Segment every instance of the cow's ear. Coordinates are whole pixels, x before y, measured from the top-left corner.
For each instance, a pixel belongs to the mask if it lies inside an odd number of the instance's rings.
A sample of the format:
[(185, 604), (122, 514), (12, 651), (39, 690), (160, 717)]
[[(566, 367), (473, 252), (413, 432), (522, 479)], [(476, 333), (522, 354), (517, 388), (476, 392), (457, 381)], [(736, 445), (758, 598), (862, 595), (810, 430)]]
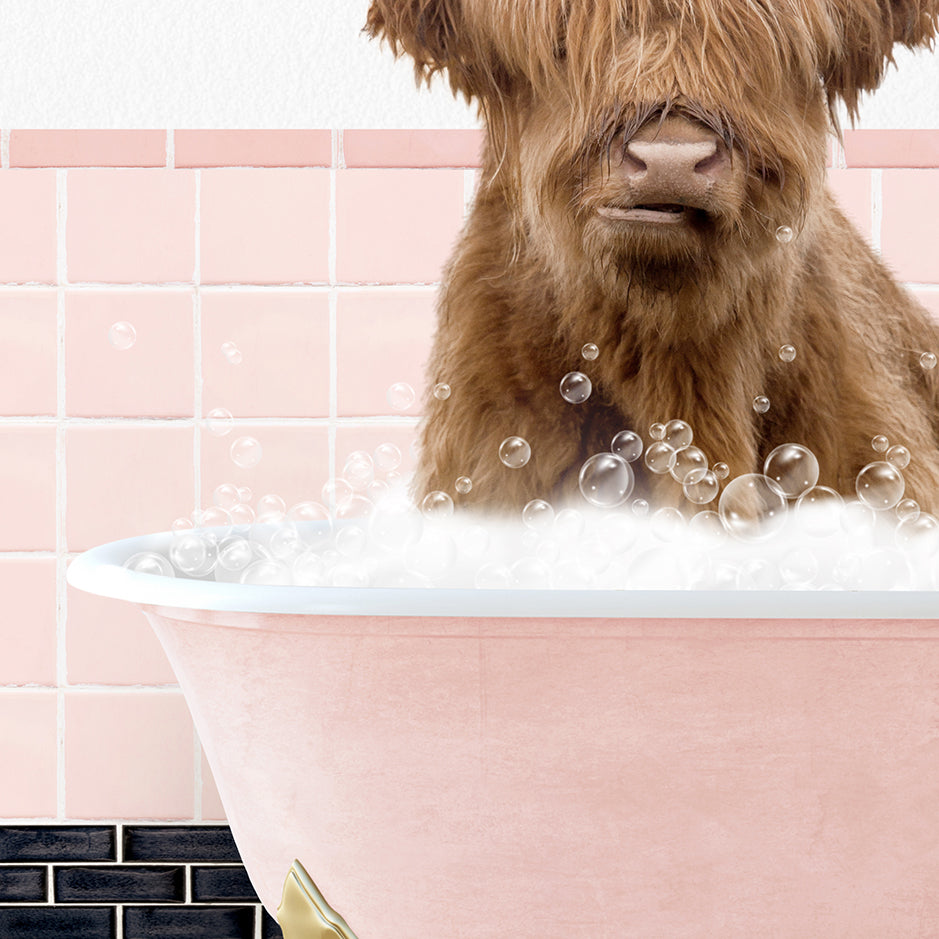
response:
[(910, 48), (931, 47), (939, 29), (939, 0), (828, 0), (830, 12), (835, 25), (834, 34), (837, 39), (821, 69), (830, 101), (839, 98), (844, 101), (852, 118), (857, 115), (860, 94), (877, 89), (883, 78), (887, 65), (893, 63), (893, 48), (897, 43)]

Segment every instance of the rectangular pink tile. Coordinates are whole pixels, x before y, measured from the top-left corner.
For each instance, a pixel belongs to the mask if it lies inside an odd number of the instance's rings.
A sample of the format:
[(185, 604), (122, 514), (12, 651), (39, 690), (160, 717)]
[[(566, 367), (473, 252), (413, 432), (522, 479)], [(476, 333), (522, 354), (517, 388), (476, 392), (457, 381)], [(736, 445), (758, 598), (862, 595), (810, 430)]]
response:
[(71, 129), (67, 130), (41, 129), (24, 130), (12, 130), (10, 136), (10, 166), (15, 167), (88, 167), (92, 166), (113, 167), (147, 167), (166, 166), (166, 130)]
[(866, 169), (828, 169), (828, 183), (841, 209), (870, 243), (872, 237), (872, 226), (873, 222), (872, 201), (871, 171)]
[(0, 170), (0, 216), (4, 220), (0, 230), (0, 282), (15, 283), (55, 283), (57, 258), (57, 218), (56, 173), (52, 170), (11, 170)]
[(0, 803), (3, 815), (9, 818), (26, 817), (55, 817), (57, 802), (57, 704), (55, 691), (24, 691), (0, 694), (0, 751), (3, 755), (4, 770), (0, 775)]
[(194, 276), (195, 256), (195, 172), (187, 170), (143, 169), (76, 169), (68, 172), (67, 261), (68, 277), (71, 282), (95, 281), (125, 283), (191, 282)]
[[(425, 385), (425, 363), (429, 354), (434, 327), (435, 292), (429, 290), (397, 291), (344, 291), (339, 294), (337, 305), (337, 403), (339, 416), (393, 415), (414, 416), (421, 413), (421, 401)], [(388, 397), (388, 389), (395, 383), (405, 383), (413, 389), (415, 396), (414, 404), (405, 410), (392, 406)]]
[(884, 169), (882, 176), (882, 221), (881, 244), (884, 258), (902, 280), (926, 283), (939, 283), (939, 204), (939, 169)]
[(66, 812), (69, 818), (84, 819), (107, 818), (144, 818), (167, 819), (191, 818), (194, 804), (194, 732), (189, 712), (180, 692), (128, 691), (122, 692), (67, 692), (65, 710), (66, 729), (65, 750), (66, 789)]
[[(236, 417), (326, 417), (329, 412), (329, 300), (325, 293), (239, 291), (202, 293), (202, 342), (203, 414), (223, 406)], [(224, 355), (222, 345), (233, 342), (241, 357), (236, 365)]]
[(331, 130), (177, 130), (174, 134), (175, 165), (179, 167), (248, 166), (279, 167), (330, 166), (332, 162)]
[(201, 270), (203, 283), (278, 283), (325, 282), (328, 276), (329, 226), (329, 171), (322, 169), (210, 169), (202, 172), (201, 201)]
[(0, 372), (0, 414), (10, 416), (55, 415), (57, 407), (57, 298), (54, 289), (0, 289), (0, 356), (5, 366)]
[(443, 267), (456, 241), (464, 216), (464, 175), (462, 170), (350, 169), (337, 172), (337, 275), (340, 282), (363, 283), (434, 283), (440, 280)]
[(388, 129), (343, 130), (343, 154), (346, 167), (479, 167), (484, 137), (484, 131), (472, 129), (444, 129), (434, 130), (412, 129), (398, 130)]
[(892, 129), (888, 130), (847, 130), (844, 134), (844, 150), (848, 167), (903, 167), (920, 168), (939, 167), (939, 129)]
[(100, 543), (140, 534), (169, 530), (177, 517), (187, 515), (192, 511), (193, 491), (193, 451), (194, 431), (192, 427), (157, 424), (128, 424), (124, 425), (80, 425), (66, 429), (67, 538), (69, 551), (84, 550)]
[(0, 428), (0, 453), (4, 454), (0, 466), (0, 516), (3, 520), (0, 530), (0, 550), (54, 550), (56, 546), (56, 432), (53, 426), (31, 426), (9, 425)]
[(159, 643), (141, 611), (135, 606), (68, 588), (66, 634), (67, 664), (67, 679), (70, 684), (92, 683), (114, 685), (146, 684), (151, 685), (176, 684), (176, 679)]
[[(279, 494), (288, 507), (301, 501), (320, 501), (322, 486), (329, 477), (328, 446), (328, 429), (324, 426), (264, 425), (238, 422), (228, 435), (218, 437), (202, 430), (202, 505), (213, 505), (213, 493), (220, 484), (227, 483), (249, 488), (253, 495), (252, 506), (256, 506), (259, 498), (267, 494)], [(251, 438), (259, 443), (261, 456), (257, 465), (246, 467), (238, 466), (231, 458), (231, 446), (242, 437)]]
[(0, 558), (0, 593), (4, 601), (4, 611), (0, 621), (0, 684), (27, 684), (56, 685), (56, 563), (54, 559), (26, 559)]
[[(66, 297), (65, 354), (66, 376), (66, 411), (71, 416), (190, 416), (194, 413), (194, 375), (193, 295), (191, 291), (110, 291), (72, 291)], [(111, 327), (123, 323), (133, 327), (133, 344), (126, 348), (112, 341)]]

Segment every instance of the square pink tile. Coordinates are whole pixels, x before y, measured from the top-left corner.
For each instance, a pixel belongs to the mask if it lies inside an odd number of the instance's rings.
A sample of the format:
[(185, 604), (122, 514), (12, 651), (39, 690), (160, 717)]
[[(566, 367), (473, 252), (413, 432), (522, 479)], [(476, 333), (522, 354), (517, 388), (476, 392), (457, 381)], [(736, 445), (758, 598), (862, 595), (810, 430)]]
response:
[(195, 266), (195, 172), (186, 170), (147, 169), (77, 169), (68, 171), (67, 266), (69, 282), (159, 283), (166, 282), (193, 282)]
[(56, 283), (57, 241), (56, 174), (54, 170), (5, 170), (0, 173), (0, 216), (5, 222), (0, 228), (0, 282), (17, 283), (35, 282)]
[[(194, 416), (194, 377), (193, 296), (191, 291), (112, 291), (71, 291), (66, 298), (65, 352), (66, 376), (66, 411), (71, 416), (145, 416), (149, 417)], [(126, 349), (116, 347), (110, 340), (111, 325), (127, 321), (137, 333), (133, 345)]]
[(433, 283), (440, 281), (442, 269), (454, 246), (464, 219), (464, 175), (462, 170), (350, 169), (337, 171), (337, 275), (340, 282), (363, 283)]
[(939, 322), (939, 290), (915, 290), (911, 292), (915, 298), (932, 313), (933, 317)]
[(881, 244), (884, 258), (901, 279), (908, 282), (939, 283), (939, 169), (888, 169), (883, 171), (882, 186), (883, 207)]
[[(237, 417), (326, 417), (329, 412), (329, 299), (324, 293), (234, 292), (202, 294), (203, 414), (223, 406)], [(222, 352), (222, 344), (233, 341), (242, 355), (240, 363), (232, 364)]]
[[(231, 483), (240, 487), (247, 486), (253, 493), (252, 505), (256, 505), (258, 498), (267, 494), (277, 494), (290, 506), (301, 501), (320, 501), (322, 486), (329, 477), (328, 446), (328, 429), (324, 426), (259, 425), (240, 422), (227, 436), (217, 437), (202, 429), (202, 502), (204, 506), (213, 505), (213, 492), (222, 483)], [(241, 437), (251, 437), (261, 445), (261, 458), (255, 467), (243, 468), (232, 462), (230, 454), (232, 444)]]
[(100, 543), (141, 534), (170, 530), (174, 520), (193, 511), (193, 427), (129, 424), (100, 426), (71, 426), (66, 431), (67, 540), (70, 552), (84, 550)]
[(57, 809), (57, 704), (55, 691), (24, 691), (0, 694), (0, 751), (3, 755), (4, 770), (0, 775), (0, 804), (4, 816), (8, 818), (55, 817)]
[(66, 646), (67, 652), (67, 679), (70, 684), (92, 683), (114, 685), (144, 684), (149, 685), (176, 684), (176, 679), (160, 644), (141, 611), (134, 605), (96, 596), (69, 587), (67, 598)]
[(53, 426), (8, 426), (0, 427), (0, 453), (4, 454), (0, 466), (0, 517), (4, 521), (0, 527), (0, 550), (54, 550), (56, 546), (56, 432)]
[[(339, 294), (337, 306), (337, 403), (339, 416), (393, 415), (412, 416), (420, 414), (425, 384), (425, 364), (430, 351), (435, 322), (434, 307), (437, 293), (429, 290), (411, 291), (344, 291)], [(409, 384), (415, 392), (415, 403), (406, 411), (397, 410), (389, 404), (387, 393), (390, 385), (401, 382)]]
[(0, 621), (0, 684), (27, 684), (56, 685), (56, 563), (54, 559), (26, 559), (0, 558), (0, 593), (4, 600), (4, 611)]
[(239, 130), (176, 130), (174, 134), (175, 166), (180, 167), (243, 166), (290, 167), (315, 166), (330, 166), (332, 162), (331, 130)]
[(226, 821), (227, 817), (224, 807), (221, 801), (212, 771), (209, 763), (203, 751), (201, 759), (202, 771), (202, 820), (207, 821)]
[(913, 129), (865, 130), (845, 130), (844, 137), (844, 150), (848, 166), (871, 167), (939, 167), (939, 129)]
[(113, 167), (166, 166), (166, 130), (152, 130), (72, 129), (68, 130), (30, 129), (26, 130), (12, 130), (10, 136), (10, 165), (14, 167), (56, 167), (101, 166)]
[(192, 817), (194, 804), (194, 731), (187, 707), (181, 693), (150, 691), (105, 692), (66, 692), (66, 737), (65, 741), (66, 813), (72, 819), (117, 818), (142, 818), (175, 819)]
[(484, 137), (484, 131), (471, 129), (351, 129), (343, 131), (343, 154), (346, 167), (412, 167), (417, 168), (440, 167), (479, 167)]
[(202, 172), (201, 197), (201, 278), (203, 283), (276, 283), (325, 282), (328, 276), (329, 222), (329, 171), (322, 169), (210, 169)]
[(828, 183), (841, 209), (870, 243), (872, 239), (872, 202), (871, 171), (864, 169), (828, 169)]
[(0, 358), (5, 363), (0, 373), (0, 414), (10, 416), (55, 415), (57, 407), (57, 299), (55, 290), (35, 289), (0, 289)]

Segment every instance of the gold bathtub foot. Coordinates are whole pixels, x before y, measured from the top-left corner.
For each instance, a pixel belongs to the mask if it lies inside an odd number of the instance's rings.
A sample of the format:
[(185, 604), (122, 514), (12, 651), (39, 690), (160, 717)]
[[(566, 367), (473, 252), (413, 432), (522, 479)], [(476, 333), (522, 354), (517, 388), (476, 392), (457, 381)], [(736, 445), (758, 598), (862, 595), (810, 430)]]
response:
[(341, 916), (331, 908), (299, 861), (295, 860), (285, 880), (281, 903), (277, 910), (277, 917), (285, 939), (356, 939), (355, 935)]

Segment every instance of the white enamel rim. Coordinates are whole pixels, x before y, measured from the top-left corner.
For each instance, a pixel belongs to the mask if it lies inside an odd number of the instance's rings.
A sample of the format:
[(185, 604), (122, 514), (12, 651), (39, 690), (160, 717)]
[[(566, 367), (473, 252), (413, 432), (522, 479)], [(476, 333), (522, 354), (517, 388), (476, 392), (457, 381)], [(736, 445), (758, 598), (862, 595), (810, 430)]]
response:
[(591, 590), (487, 590), (435, 588), (358, 588), (246, 585), (163, 577), (131, 571), (122, 566), (125, 560), (139, 551), (165, 551), (173, 533), (167, 532), (110, 542), (90, 550), (71, 561), (66, 580), (74, 587), (93, 594), (148, 605), (197, 610), (306, 615), (476, 617), (715, 619), (853, 619), (876, 620), (939, 619), (939, 591), (793, 591)]

